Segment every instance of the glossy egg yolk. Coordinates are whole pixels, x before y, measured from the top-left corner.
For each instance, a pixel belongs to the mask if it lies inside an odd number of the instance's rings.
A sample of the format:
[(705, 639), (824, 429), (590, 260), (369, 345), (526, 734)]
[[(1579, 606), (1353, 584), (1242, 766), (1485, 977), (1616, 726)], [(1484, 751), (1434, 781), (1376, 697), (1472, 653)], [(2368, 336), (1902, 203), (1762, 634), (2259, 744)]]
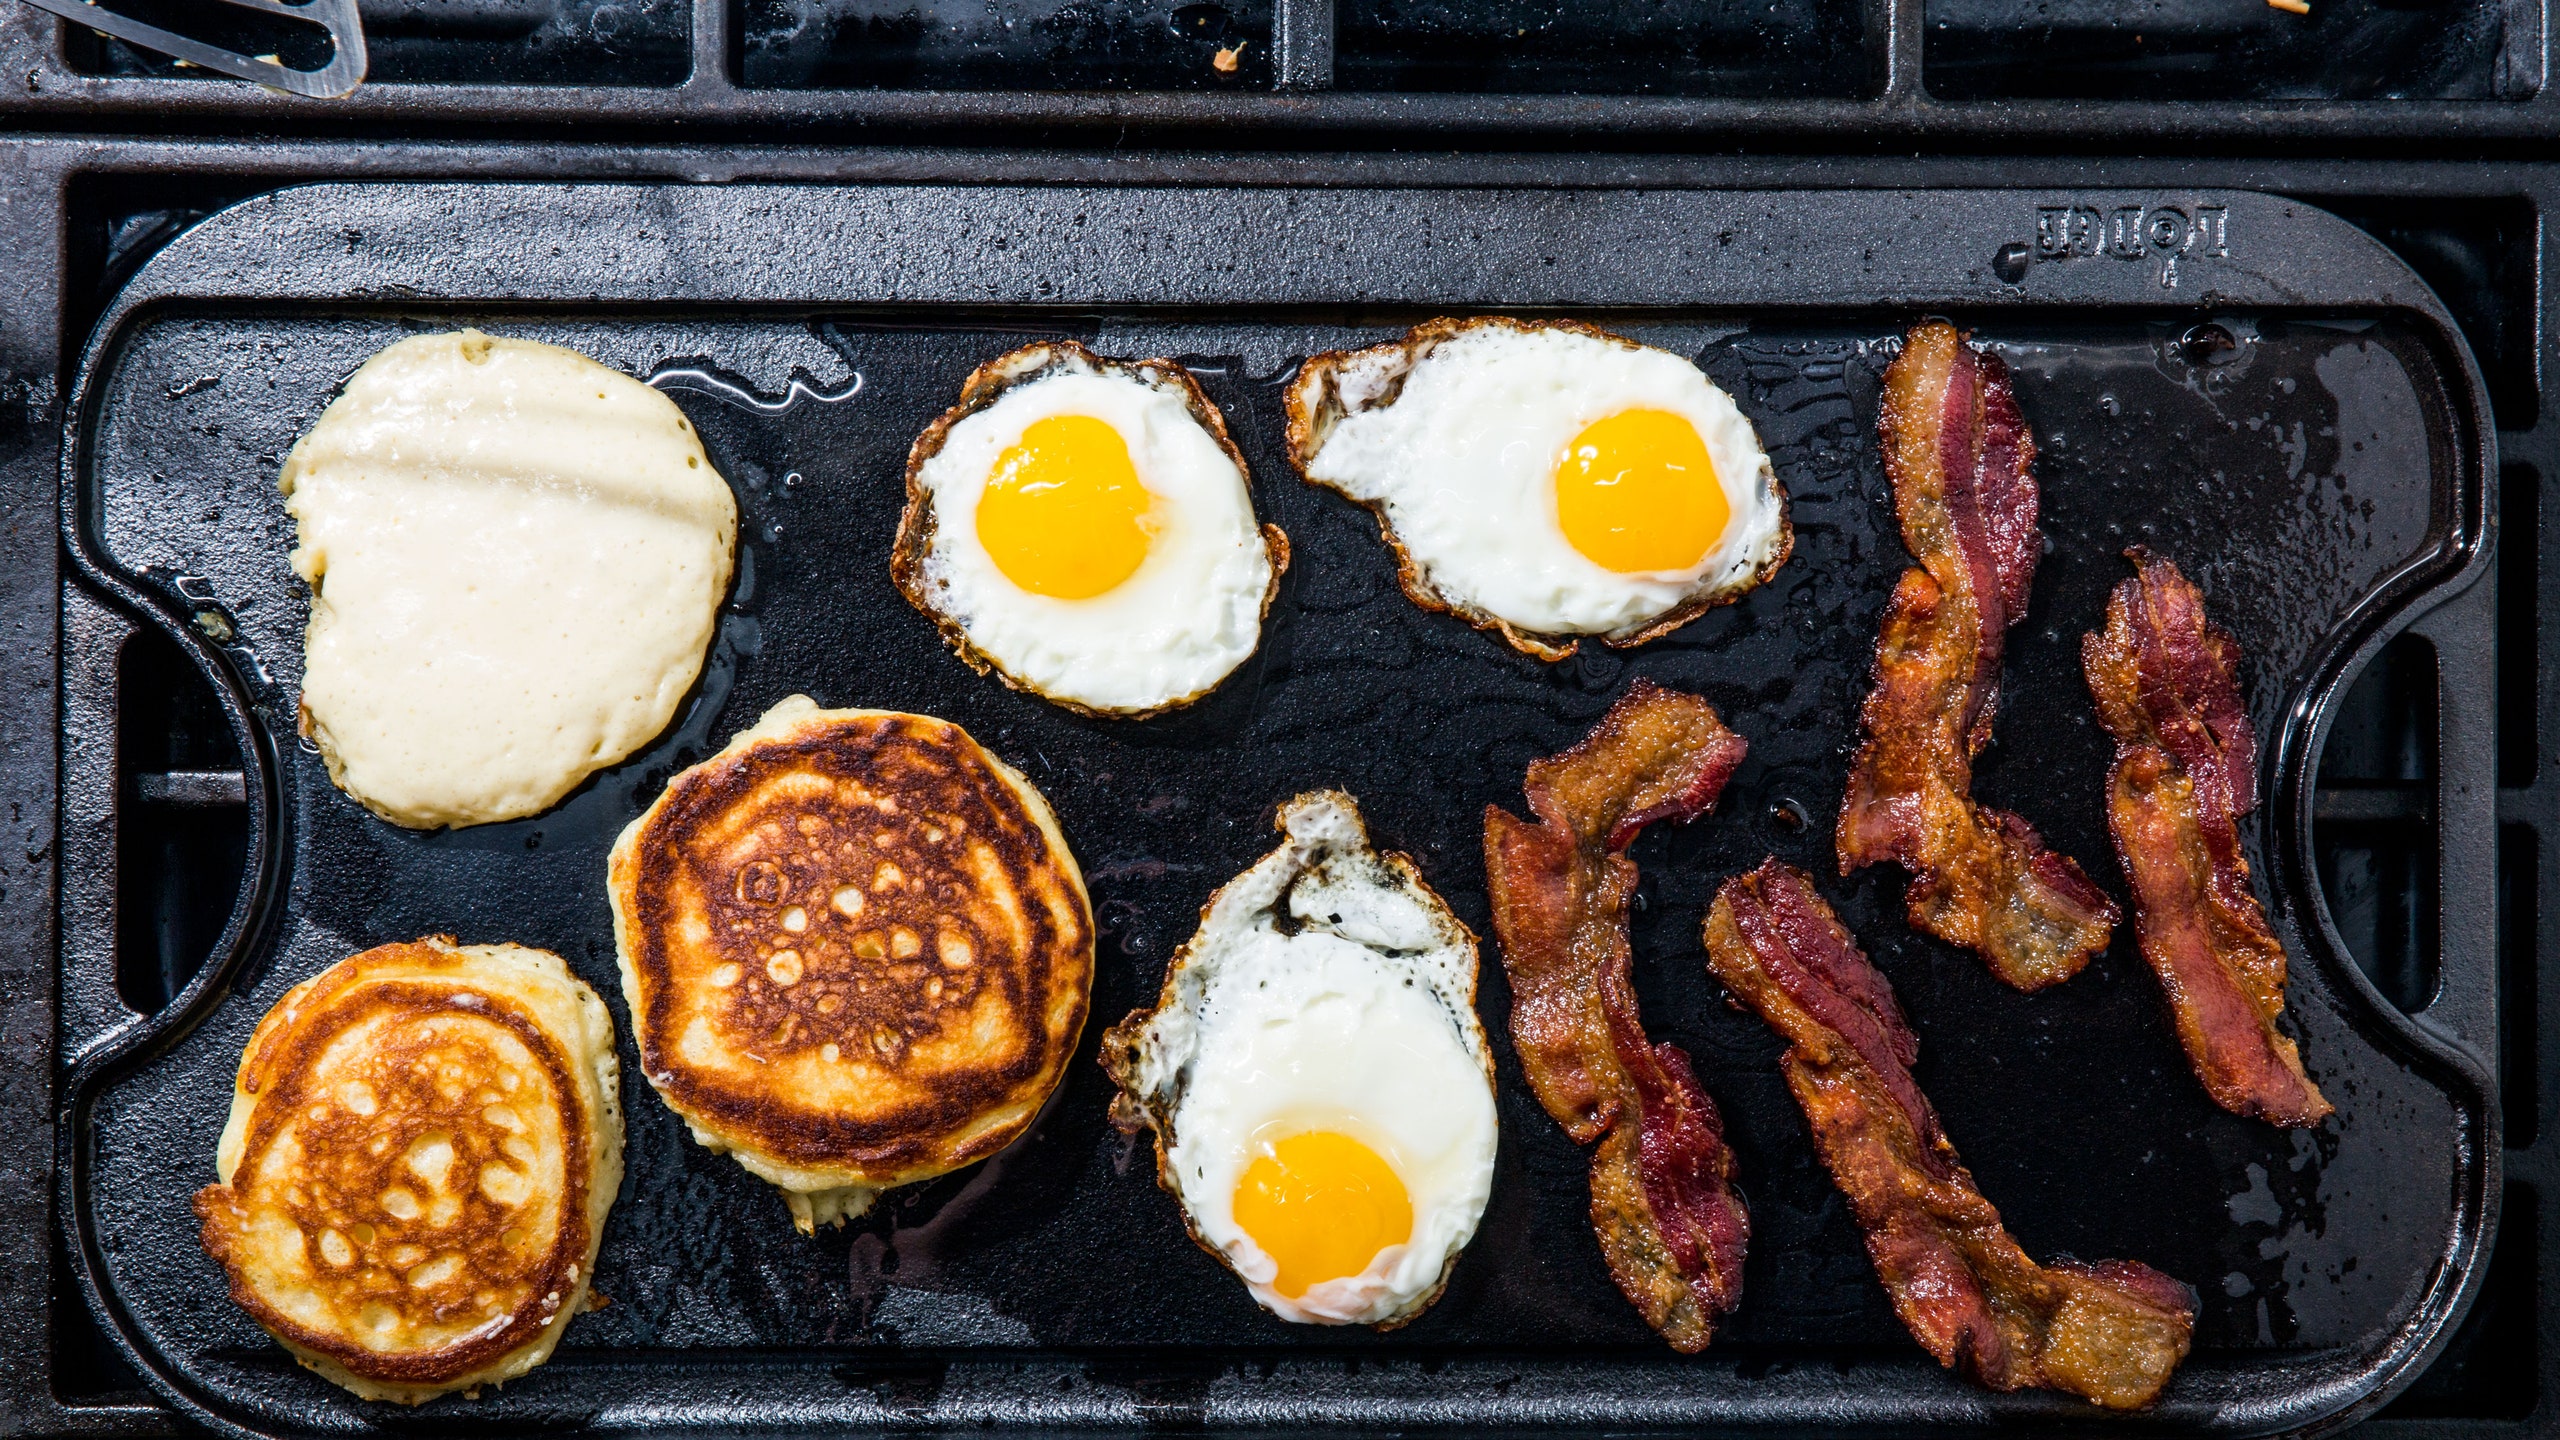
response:
[(1282, 1296), (1296, 1298), (1318, 1283), (1362, 1273), (1381, 1250), (1410, 1240), (1413, 1213), (1405, 1185), (1388, 1163), (1367, 1145), (1337, 1132), (1313, 1131), (1291, 1135), (1265, 1147), (1244, 1174), (1232, 1202), (1235, 1221), (1279, 1266), (1273, 1285)]
[(1048, 416), (1032, 422), (994, 464), (975, 514), (979, 543), (1005, 576), (1027, 592), (1062, 599), (1086, 599), (1106, 593), (1128, 579), (1145, 559), (1153, 529), (1149, 519), (1152, 497), (1139, 480), (1125, 440), (1112, 425), (1087, 415)]
[(1638, 408), (1619, 412), (1589, 424), (1564, 449), (1554, 469), (1560, 527), (1575, 549), (1598, 565), (1615, 572), (1676, 571), (1696, 566), (1721, 539), (1731, 519), (1730, 506), (1702, 436), (1686, 418), (1666, 411)]

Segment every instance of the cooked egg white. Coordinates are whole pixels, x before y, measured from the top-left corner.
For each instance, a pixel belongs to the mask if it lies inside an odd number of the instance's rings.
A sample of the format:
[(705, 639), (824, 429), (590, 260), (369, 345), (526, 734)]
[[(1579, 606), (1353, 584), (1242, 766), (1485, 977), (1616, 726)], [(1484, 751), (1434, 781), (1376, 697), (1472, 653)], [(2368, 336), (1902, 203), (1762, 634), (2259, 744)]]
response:
[(1134, 1013), (1105, 1039), (1105, 1062), (1123, 1089), (1114, 1117), (1158, 1132), (1161, 1183), (1177, 1197), (1195, 1239), (1239, 1275), (1257, 1303), (1296, 1323), (1399, 1325), (1428, 1308), (1475, 1230), (1490, 1193), (1497, 1133), (1490, 1056), (1473, 1004), (1477, 959), (1474, 939), (1404, 857), (1375, 854), (1349, 796), (1321, 791), (1292, 800), (1279, 815), (1288, 842), (1215, 895), (1197, 933), (1178, 953), (1156, 1009)]
[(1287, 547), (1278, 530), (1256, 525), (1245, 468), (1215, 410), (1177, 363), (1107, 361), (1065, 341), (1015, 350), (972, 375), (960, 404), (920, 438), (911, 461), (909, 506), (892, 568), (911, 601), (936, 619), (964, 657), (1030, 692), (1095, 714), (1137, 716), (1187, 704), (1210, 692), (1253, 652)]
[(1416, 600), (1501, 632), (1523, 651), (1560, 659), (1581, 635), (1627, 645), (1653, 638), (1762, 583), (1790, 550), (1785, 497), (1752, 427), (1730, 397), (1686, 359), (1578, 324), (1487, 319), (1433, 322), (1388, 345), (1311, 359), (1290, 393), (1292, 454), (1307, 478), (1375, 508)]

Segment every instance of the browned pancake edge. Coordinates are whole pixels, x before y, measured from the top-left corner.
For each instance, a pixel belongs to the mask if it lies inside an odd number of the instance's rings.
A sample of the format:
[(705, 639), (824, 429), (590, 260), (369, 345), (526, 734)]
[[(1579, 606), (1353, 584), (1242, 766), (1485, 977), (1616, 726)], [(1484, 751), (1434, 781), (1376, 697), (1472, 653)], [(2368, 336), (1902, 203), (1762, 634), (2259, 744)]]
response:
[[(560, 967), (568, 1006), (581, 991), (603, 1028), (596, 1058), (567, 1048), (591, 1042), (558, 1029), (581, 1018), (529, 995), (442, 935), (362, 951), (288, 992), (253, 1031), (237, 1077), (235, 1116), (223, 1147), (222, 1180), (194, 1198), (205, 1250), (227, 1272), (231, 1298), (307, 1365), (369, 1397), (415, 1403), (451, 1389), (509, 1378), (545, 1358), (566, 1320), (585, 1307), (604, 1210), (619, 1183), (621, 1139), (609, 1034), (600, 1004)], [(483, 1192), (483, 1166), (519, 1166), (541, 1186), (542, 1167), (507, 1155), (508, 1139), (557, 1124), (561, 1164), (557, 1213), (546, 1245), (523, 1211)], [(250, 1227), (282, 1216), (303, 1232), (313, 1282), (340, 1325), (319, 1328), (284, 1312), (262, 1271)], [(492, 1315), (457, 1342), (419, 1350), (377, 1349), (340, 1332), (360, 1328), (368, 1307), (388, 1305), (409, 1318)], [(445, 1136), (453, 1158), (434, 1183), (407, 1163), (411, 1145)], [(261, 1165), (283, 1143), (300, 1153), (299, 1180), (280, 1187), (257, 1183)], [(396, 1188), (425, 1210), (405, 1217), (385, 1210), (385, 1195)], [(359, 1049), (330, 1060), (331, 1047), (360, 1029)], [(450, 1278), (420, 1283), (451, 1256)], [(528, 1096), (528, 1079), (549, 1092)]]
[(1025, 1129), (1056, 1086), (1083, 1030), (1091, 989), (1093, 930), (1081, 875), (1045, 799), (956, 725), (931, 717), (880, 711), (821, 711), (795, 697), (711, 759), (680, 774), (614, 847), (609, 876), (625, 985), (645, 1075), (706, 1142), (730, 1150), (788, 1190), (841, 1185), (884, 1187), (930, 1177), (996, 1153)]

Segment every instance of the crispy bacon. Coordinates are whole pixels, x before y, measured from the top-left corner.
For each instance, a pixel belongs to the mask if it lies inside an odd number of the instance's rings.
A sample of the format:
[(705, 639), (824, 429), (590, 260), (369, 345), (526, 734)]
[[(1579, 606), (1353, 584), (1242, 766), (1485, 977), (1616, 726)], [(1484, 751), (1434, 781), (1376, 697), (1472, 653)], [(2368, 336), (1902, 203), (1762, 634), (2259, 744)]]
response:
[(1602, 976), (1616, 975), (1623, 986), (1631, 961), (1625, 918), (1637, 871), (1620, 853), (1654, 819), (1689, 820), (1708, 809), (1746, 753), (1746, 742), (1725, 727), (1707, 701), (1638, 679), (1586, 739), (1560, 755), (1530, 763), (1524, 787), (1536, 825), (1489, 805), (1486, 814), (1486, 858), (1493, 915), (1514, 997), (1511, 1026), (1523, 1066), (1543, 1105), (1579, 1143), (1594, 1141), (1613, 1124), (1623, 1084), (1603, 1000)]
[(2126, 551), (2138, 574), (2119, 583), (2109, 602), (2105, 630), (2084, 638), (2083, 665), (2102, 723), (2118, 745), (2107, 788), (2110, 828), (2133, 898), (2140, 948), (2161, 982), (2192, 1068), (2214, 1101), (2228, 1110), (2284, 1126), (2312, 1127), (2333, 1109), (2303, 1070), (2295, 1043), (2277, 1030), (2287, 969), (2285, 952), (2265, 920), (2239, 841), (2237, 819), (2254, 807), (2255, 740), (2237, 685), (2238, 644), (2206, 620), (2201, 593), (2171, 562), (2139, 546)]
[(1871, 965), (1802, 872), (1773, 860), (1722, 885), (1705, 925), (1709, 966), (1730, 992), (1789, 1043), (1780, 1067), (1811, 1128), (1816, 1149), (1849, 1203), (1880, 1279), (1908, 1330), (1942, 1365), (1961, 1368), (1993, 1389), (2048, 1388), (2082, 1396), (2106, 1408), (2131, 1409), (2150, 1404), (2189, 1349), (2196, 1299), (2187, 1286), (2134, 1261), (2034, 1263), (2007, 1233), (1994, 1206), (1982, 1196), (1909, 1071), (1919, 1048), (1884, 977)]
[(1999, 978), (2025, 991), (2067, 980), (2106, 944), (2119, 913), (2070, 858), (2048, 850), (2025, 819), (1972, 801), (1972, 760), (1991, 739), (2006, 628), (2025, 611), (2040, 542), (2032, 444), (2002, 360), (1973, 349), (1951, 325), (1932, 321), (1914, 329), (1885, 377), (1880, 435), (1904, 541), (1921, 566), (1904, 574), (1889, 602), (1878, 643), (1874, 687), (1861, 712), (1864, 740), (1846, 790), (1836, 836), (1842, 874), (1890, 858), (1912, 871), (1906, 906), (1914, 926), (1979, 952)]
[(1486, 865), (1495, 931), (1514, 996), (1510, 1026), (1523, 1067), (1544, 1108), (1580, 1143), (1600, 1142), (1592, 1163), (1592, 1219), (1614, 1279), (1648, 1322), (1684, 1353), (1707, 1345), (1716, 1320), (1738, 1303), (1748, 1219), (1731, 1186), (1733, 1163), (1717, 1112), (1679, 1048), (1646, 1040), (1633, 992), (1627, 912), (1638, 870), (1621, 852), (1648, 822), (1691, 819), (1709, 809), (1747, 749), (1705, 700), (1638, 680), (1585, 740), (1558, 756), (1531, 762), (1524, 787), (1536, 824), (1486, 808)]

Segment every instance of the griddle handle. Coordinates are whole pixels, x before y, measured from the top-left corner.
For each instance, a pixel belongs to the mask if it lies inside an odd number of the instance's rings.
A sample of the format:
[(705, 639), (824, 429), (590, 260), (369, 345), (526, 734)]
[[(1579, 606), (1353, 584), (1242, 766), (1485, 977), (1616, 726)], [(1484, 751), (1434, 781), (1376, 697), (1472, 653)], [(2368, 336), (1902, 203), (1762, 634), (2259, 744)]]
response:
[[(263, 671), (241, 645), (227, 614), (187, 576), (169, 582), (173, 594), (155, 594), (94, 570), (87, 573), (108, 595), (71, 587), (65, 605), (65, 652), (77, 659), (65, 672), (62, 789), (63, 834), (90, 851), (89, 863), (63, 866), (60, 1004), (64, 1056), (76, 1079), (126, 1053), (181, 1035), (229, 992), (243, 959), (258, 943), (284, 864), (274, 840), (280, 832), (278, 767), (241, 670), (265, 684)], [(184, 982), (164, 972), (127, 974), (126, 940), (155, 917), (123, 913), (134, 889), (123, 869), (131, 858), (121, 837), (147, 810), (239, 810), (243, 816), (239, 886), (222, 907), (223, 923)], [(120, 752), (130, 697), (124, 694), (130, 647), (150, 630), (167, 637), (213, 696), (240, 759), (238, 770), (151, 768)], [(170, 613), (170, 600), (189, 607), (187, 619)]]
[(2437, 793), (2434, 806), (2437, 853), (2438, 976), (2435, 994), (2412, 1022), (2473, 1058), (2484, 1075), (2497, 1075), (2500, 955), (2497, 917), (2496, 650), (2494, 566), (2482, 566), (2469, 588), (2413, 620), (2406, 629), (2431, 643), (2437, 658)]
[[(64, 653), (75, 660), (63, 668), (59, 842), (60, 923), (57, 1007), (64, 1054), (75, 1054), (140, 1018), (123, 1000), (115, 978), (118, 890), (116, 863), (122, 814), (119, 803), (121, 684), (124, 652), (141, 628), (123, 613), (75, 586), (65, 589), (63, 632)], [(72, 864), (73, 850), (89, 851), (93, 863)]]

